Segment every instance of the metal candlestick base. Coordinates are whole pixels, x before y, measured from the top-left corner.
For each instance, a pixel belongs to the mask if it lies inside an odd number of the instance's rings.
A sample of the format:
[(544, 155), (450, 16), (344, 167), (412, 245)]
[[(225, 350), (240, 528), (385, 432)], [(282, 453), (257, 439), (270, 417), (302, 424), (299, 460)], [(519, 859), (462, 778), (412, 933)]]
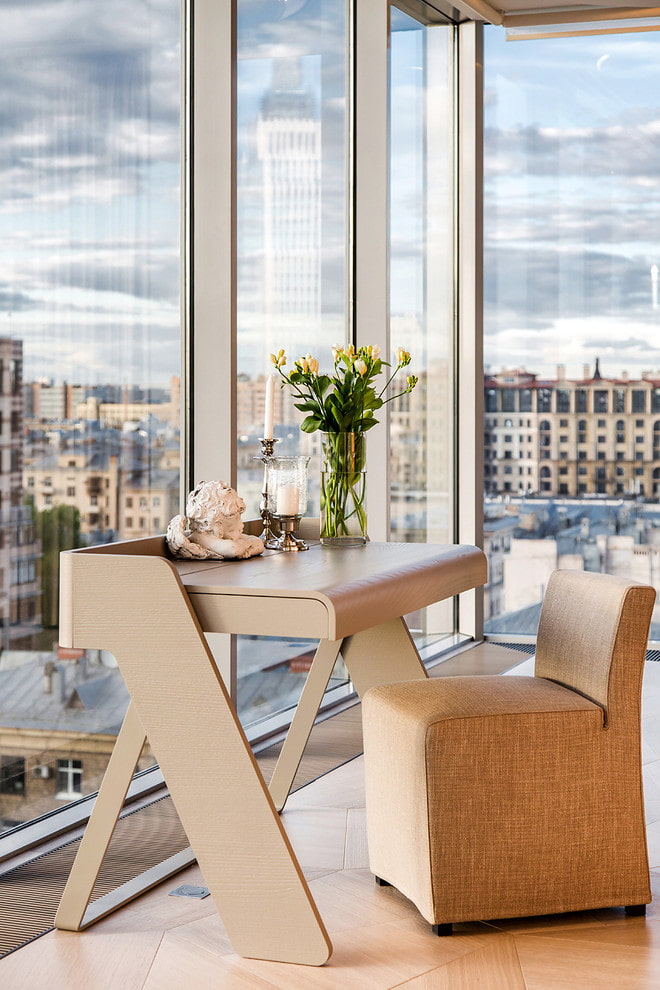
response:
[(266, 546), (272, 548), (273, 544), (278, 542), (279, 536), (272, 530), (272, 517), (268, 507), (268, 485), (269, 463), (273, 457), (274, 445), (279, 442), (279, 438), (260, 438), (260, 442), (262, 447), (262, 455), (256, 458), (264, 464), (264, 469), (261, 494), (262, 496), (259, 507), (263, 525), (263, 529), (260, 536)]
[(294, 530), (299, 526), (301, 515), (290, 516), (278, 515), (276, 517), (279, 523), (281, 531), (281, 535), (267, 544), (270, 549), (274, 549), (282, 551), (301, 551), (309, 549), (308, 545), (301, 539), (294, 536)]

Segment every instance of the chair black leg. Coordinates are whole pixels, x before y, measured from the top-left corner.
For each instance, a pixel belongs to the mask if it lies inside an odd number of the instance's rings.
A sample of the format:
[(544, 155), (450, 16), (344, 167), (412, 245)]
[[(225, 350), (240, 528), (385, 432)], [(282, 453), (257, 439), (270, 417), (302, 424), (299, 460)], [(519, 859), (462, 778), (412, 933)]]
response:
[(453, 927), (452, 923), (440, 923), (432, 926), (434, 934), (442, 937), (447, 936), (451, 936), (453, 933)]
[(631, 905), (625, 907), (625, 911), (626, 915), (631, 916), (644, 916), (646, 913), (647, 904), (640, 904), (638, 905)]
[(387, 881), (377, 876), (375, 876), (375, 880), (377, 885), (382, 886), (391, 886), (391, 884)]

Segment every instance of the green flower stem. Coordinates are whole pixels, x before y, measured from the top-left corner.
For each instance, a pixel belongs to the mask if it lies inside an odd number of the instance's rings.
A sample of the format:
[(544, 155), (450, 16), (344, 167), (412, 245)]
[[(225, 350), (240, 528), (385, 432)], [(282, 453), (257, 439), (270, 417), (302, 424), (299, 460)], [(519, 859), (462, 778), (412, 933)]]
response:
[(325, 433), (323, 441), (324, 468), (321, 478), (321, 537), (330, 539), (335, 537), (358, 536), (367, 539), (367, 519), (365, 503), (365, 438), (363, 433)]

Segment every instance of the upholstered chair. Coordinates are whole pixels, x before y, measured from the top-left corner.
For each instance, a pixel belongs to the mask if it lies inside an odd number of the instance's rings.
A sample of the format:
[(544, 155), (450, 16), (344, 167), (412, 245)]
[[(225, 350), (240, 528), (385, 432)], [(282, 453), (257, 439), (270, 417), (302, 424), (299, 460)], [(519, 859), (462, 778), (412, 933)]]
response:
[(655, 598), (654, 588), (607, 575), (559, 570), (552, 574), (545, 593), (538, 632), (534, 676), (451, 676), (391, 684), (370, 689), (363, 699), (368, 840), (371, 871), (381, 883), (393, 885), (414, 903), (439, 934), (450, 934), (452, 922), (509, 918), (620, 906), (641, 914), (651, 899), (645, 830), (640, 751), (641, 684), (649, 626)]

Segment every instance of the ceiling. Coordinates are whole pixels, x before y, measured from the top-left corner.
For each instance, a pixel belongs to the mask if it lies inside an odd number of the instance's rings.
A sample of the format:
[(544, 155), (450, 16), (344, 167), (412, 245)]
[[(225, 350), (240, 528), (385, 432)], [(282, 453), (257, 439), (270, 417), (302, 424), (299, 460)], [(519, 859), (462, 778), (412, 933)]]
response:
[(640, 21), (647, 18), (660, 17), (660, 7), (657, 0), (652, 3), (623, 3), (619, 0), (599, 0), (595, 3), (579, 3), (574, 0), (454, 0), (454, 4), (466, 17), (508, 27), (525, 27), (537, 25), (576, 24), (584, 25), (593, 22), (609, 22), (611, 30), (616, 27), (616, 22)]

